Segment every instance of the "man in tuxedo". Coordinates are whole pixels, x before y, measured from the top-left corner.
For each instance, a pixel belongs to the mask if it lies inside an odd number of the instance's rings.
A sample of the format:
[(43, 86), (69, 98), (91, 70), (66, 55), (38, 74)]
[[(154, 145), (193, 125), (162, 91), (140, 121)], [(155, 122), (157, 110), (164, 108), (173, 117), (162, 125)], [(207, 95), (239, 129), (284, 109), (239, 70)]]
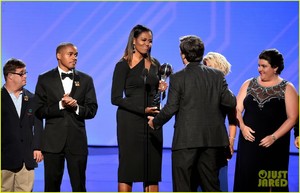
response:
[(220, 108), (222, 105), (231, 108), (235, 108), (236, 104), (236, 99), (232, 92), (228, 89), (227, 83), (222, 72), (206, 66), (201, 63), (204, 52), (204, 45), (201, 39), (196, 36), (191, 35), (180, 38), (180, 54), (185, 68), (182, 70), (170, 76), (170, 84), (167, 102), (159, 114), (154, 117), (149, 117), (149, 126), (154, 129), (158, 129), (168, 121), (175, 115), (174, 135), (172, 145), (172, 167), (173, 191), (186, 192), (193, 191), (197, 191), (197, 186), (200, 185), (203, 191), (211, 191), (213, 192), (220, 191), (220, 184), (218, 176), (219, 171), (224, 155), (224, 147), (228, 146), (229, 142), (223, 116)]
[(38, 119), (34, 116), (35, 106), (34, 94), (23, 87), (26, 85), (27, 72), (25, 63), (18, 59), (11, 58), (4, 64), (3, 71), (5, 82), (1, 90), (1, 102), (2, 106), (1, 111), (1, 172), (1, 192), (30, 192), (33, 190), (34, 178), (34, 169), (43, 158), (41, 151), (41, 145), (42, 121)]
[(78, 54), (77, 47), (71, 43), (66, 42), (59, 45), (56, 50), (56, 55), (58, 63), (58, 67), (44, 73), (39, 76), (35, 92), (38, 100), (38, 104), (36, 114), (37, 116), (46, 120), (43, 135), (42, 151), (44, 156), (45, 182), (45, 191), (55, 192), (59, 192), (64, 171), (64, 163), (66, 159), (71, 185), (73, 191), (86, 192), (86, 173), (88, 149), (85, 123), (85, 119), (91, 119), (95, 117), (98, 108), (93, 80), (90, 76), (75, 69)]

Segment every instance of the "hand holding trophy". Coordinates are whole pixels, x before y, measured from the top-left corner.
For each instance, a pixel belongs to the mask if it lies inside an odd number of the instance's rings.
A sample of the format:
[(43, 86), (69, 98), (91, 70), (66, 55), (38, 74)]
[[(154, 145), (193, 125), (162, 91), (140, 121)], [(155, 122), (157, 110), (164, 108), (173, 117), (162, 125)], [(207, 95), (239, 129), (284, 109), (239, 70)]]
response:
[(167, 63), (165, 63), (161, 65), (158, 72), (161, 78), (160, 77), (160, 81), (162, 85), (161, 89), (159, 89), (157, 93), (154, 97), (154, 99), (152, 103), (152, 106), (156, 106), (159, 110), (162, 108), (162, 104), (161, 103), (162, 101), (165, 97), (166, 96), (165, 91), (166, 87), (164, 86), (166, 83), (167, 78), (173, 73), (173, 70), (171, 65)]

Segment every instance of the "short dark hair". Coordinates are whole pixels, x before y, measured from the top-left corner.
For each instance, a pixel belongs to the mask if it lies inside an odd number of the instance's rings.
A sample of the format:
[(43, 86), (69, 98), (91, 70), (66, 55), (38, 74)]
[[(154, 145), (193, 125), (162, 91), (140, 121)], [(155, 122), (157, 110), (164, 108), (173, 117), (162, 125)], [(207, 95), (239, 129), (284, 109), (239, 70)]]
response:
[(184, 54), (188, 62), (198, 62), (202, 61), (204, 53), (204, 44), (203, 42), (198, 36), (194, 35), (188, 35), (180, 38), (180, 50), (182, 54)]
[(60, 52), (60, 49), (61, 51), (64, 47), (71, 46), (76, 46), (72, 43), (68, 42), (63, 42), (59, 44), (56, 49), (56, 54)]
[(259, 59), (263, 59), (268, 61), (272, 68), (274, 68), (278, 67), (277, 71), (276, 72), (277, 74), (281, 74), (281, 73), (284, 68), (284, 60), (283, 56), (277, 49), (273, 48), (274, 49), (267, 49), (262, 51), (259, 56)]
[(27, 65), (22, 61), (22, 60), (14, 58), (11, 58), (7, 60), (3, 68), (3, 74), (6, 82), (8, 74), (8, 73), (15, 72), (16, 72), (16, 69), (23, 68)]

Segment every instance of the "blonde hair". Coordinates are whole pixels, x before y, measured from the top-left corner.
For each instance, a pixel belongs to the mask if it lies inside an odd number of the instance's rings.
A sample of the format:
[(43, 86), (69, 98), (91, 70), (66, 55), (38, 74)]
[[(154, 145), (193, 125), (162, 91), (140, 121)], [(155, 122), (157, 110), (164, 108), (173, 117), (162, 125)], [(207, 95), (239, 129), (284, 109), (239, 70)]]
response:
[(230, 71), (231, 73), (231, 65), (223, 55), (216, 52), (208, 52), (203, 58), (203, 62), (205, 65), (206, 61), (209, 61), (213, 63), (213, 66), (211, 67), (218, 69), (222, 71), (225, 77)]

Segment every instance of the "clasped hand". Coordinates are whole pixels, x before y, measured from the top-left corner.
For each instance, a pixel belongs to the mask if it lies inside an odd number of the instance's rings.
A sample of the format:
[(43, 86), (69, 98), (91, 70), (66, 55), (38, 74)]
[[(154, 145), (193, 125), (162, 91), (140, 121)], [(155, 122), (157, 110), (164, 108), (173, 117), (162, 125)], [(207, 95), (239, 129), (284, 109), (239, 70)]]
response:
[(69, 96), (69, 94), (64, 94), (63, 98), (62, 99), (62, 106), (65, 108), (77, 108), (78, 104), (77, 105), (77, 100), (72, 98), (72, 97)]
[(158, 114), (159, 112), (158, 107), (146, 107), (145, 112), (147, 114)]
[(153, 121), (154, 117), (153, 116), (149, 116), (147, 117), (148, 119), (148, 124), (150, 127), (150, 128), (154, 129)]
[[(158, 114), (159, 112), (158, 108), (156, 107), (148, 107), (145, 109), (145, 113), (148, 114), (153, 114), (151, 115), (155, 114)], [(152, 121), (154, 117), (152, 116), (148, 116), (147, 118), (149, 119), (148, 124), (153, 130), (154, 128), (153, 123)]]

